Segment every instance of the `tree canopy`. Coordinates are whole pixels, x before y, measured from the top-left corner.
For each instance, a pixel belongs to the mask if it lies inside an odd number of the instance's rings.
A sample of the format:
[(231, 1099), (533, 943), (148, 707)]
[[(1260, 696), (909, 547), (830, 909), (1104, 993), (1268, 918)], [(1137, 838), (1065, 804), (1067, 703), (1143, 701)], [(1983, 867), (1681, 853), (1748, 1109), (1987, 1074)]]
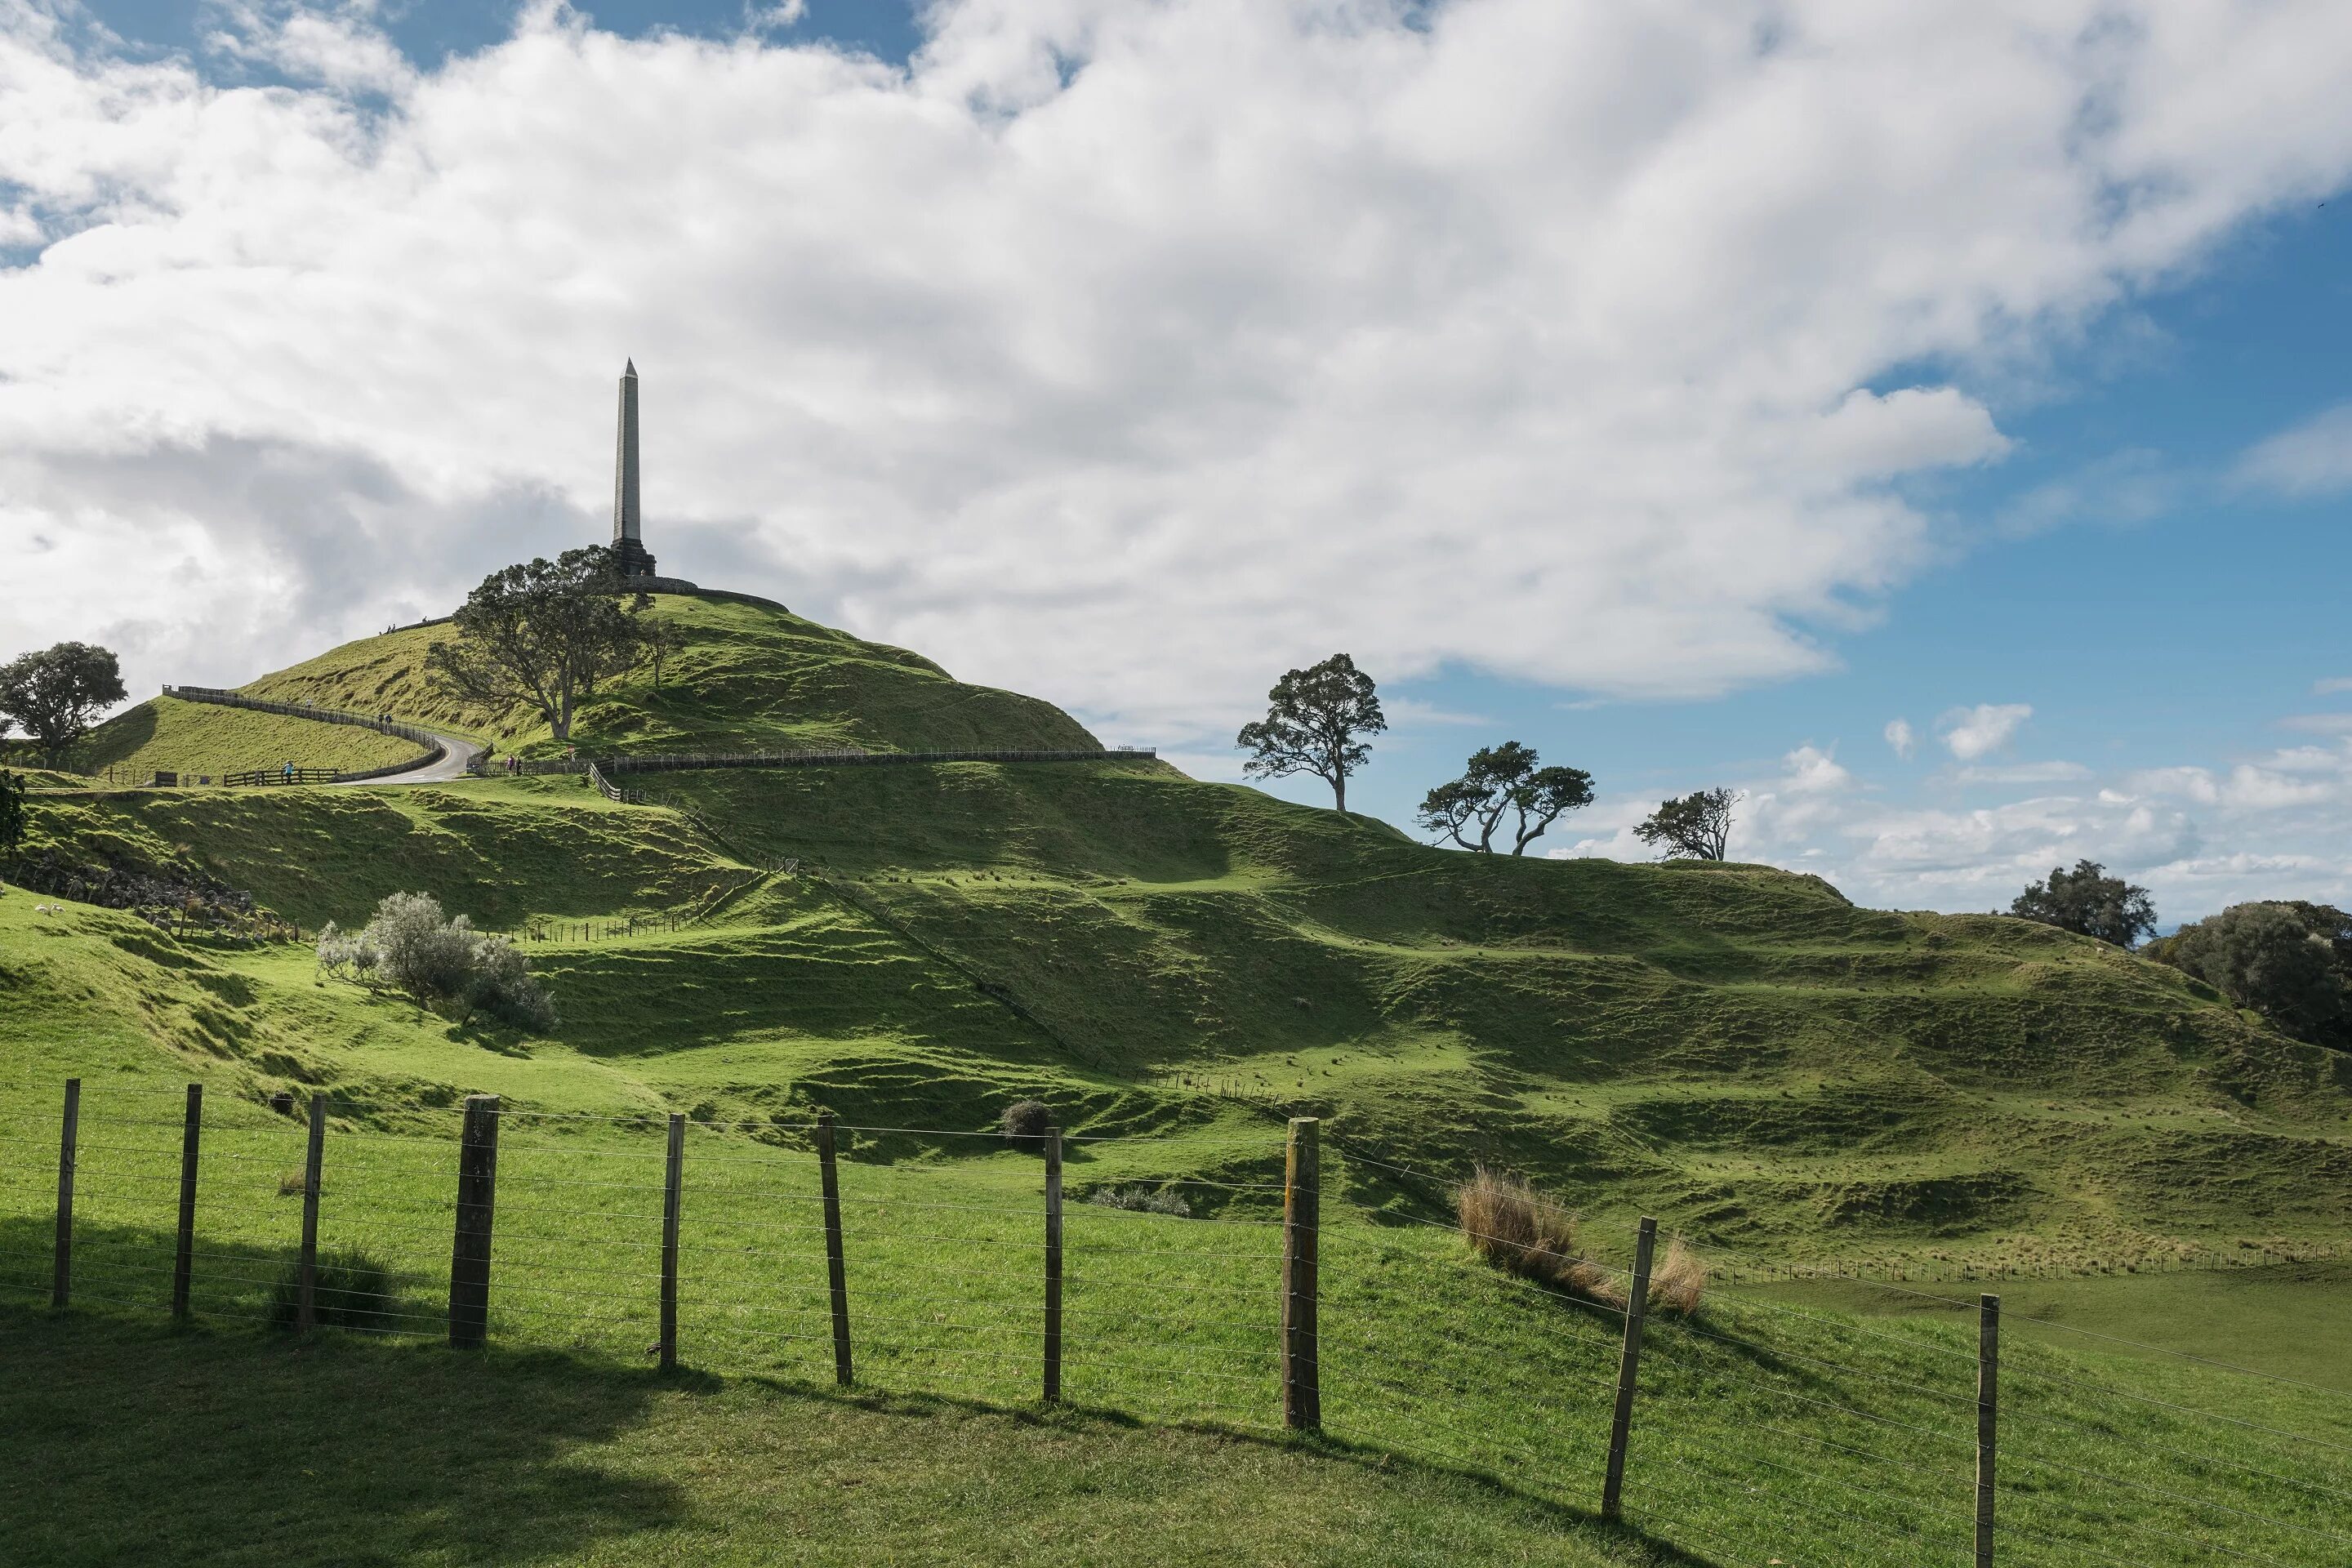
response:
[(2148, 890), (2106, 874), (2104, 865), (2082, 859), (2071, 872), (2054, 867), (2046, 882), (2031, 883), (2011, 904), (2011, 914), (2087, 935), (2128, 948), (2156, 927), (2156, 912)]
[(127, 696), (115, 654), (104, 647), (76, 642), (62, 642), (44, 650), (27, 652), (0, 668), (0, 711), (25, 728), (48, 765), (59, 766), (105, 710)]
[(428, 655), (428, 668), (441, 687), (465, 700), (488, 705), (527, 703), (541, 714), (556, 741), (567, 740), (577, 706), (593, 697), (598, 683), (628, 670), (636, 657), (640, 633), (633, 612), (619, 601), (626, 591), (609, 548), (593, 546), (563, 552), (553, 563), (542, 558), (491, 574), (471, 593), (454, 618), (457, 641), (435, 643)]
[(1346, 780), (1368, 760), (1370, 747), (1362, 738), (1387, 729), (1373, 680), (1357, 668), (1349, 656), (1342, 652), (1306, 669), (1291, 669), (1270, 689), (1267, 718), (1242, 727), (1235, 746), (1252, 754), (1243, 766), (1246, 775), (1276, 777), (1310, 772), (1334, 789), (1336, 809), (1346, 813)]
[(1562, 766), (1542, 767), (1537, 751), (1515, 741), (1473, 753), (1462, 776), (1430, 791), (1417, 812), (1422, 827), (1474, 852), (1494, 853), (1494, 837), (1507, 813), (1516, 812), (1511, 855), (1520, 855), (1564, 813), (1590, 804), (1593, 797), (1591, 775), (1582, 770)]
[(1727, 858), (1727, 841), (1739, 795), (1729, 788), (1715, 788), (1667, 800), (1633, 829), (1636, 837), (1652, 846), (1664, 845), (1667, 858), (1683, 858), (1719, 861)]
[(25, 782), (21, 776), (6, 769), (0, 769), (0, 856), (12, 855), (21, 841), (26, 816), (24, 802), (26, 792)]
[(2259, 1011), (2283, 1032), (2309, 1043), (2352, 1050), (2352, 914), (2330, 905), (2290, 900), (2241, 903), (2149, 944), (2147, 953), (2212, 985), (2235, 1004)]

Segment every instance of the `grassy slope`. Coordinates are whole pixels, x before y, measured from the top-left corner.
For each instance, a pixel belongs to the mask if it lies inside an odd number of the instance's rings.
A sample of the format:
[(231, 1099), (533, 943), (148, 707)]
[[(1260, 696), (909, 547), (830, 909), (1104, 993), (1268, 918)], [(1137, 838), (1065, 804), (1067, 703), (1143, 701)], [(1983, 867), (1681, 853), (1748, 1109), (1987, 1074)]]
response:
[(297, 766), (362, 772), (419, 756), (421, 748), (409, 742), (354, 726), (316, 722), (297, 718), (192, 702), (159, 695), (118, 715), (92, 732), (84, 746), (85, 765), (98, 773), (110, 769), (142, 780), (161, 770), (217, 777), (227, 773), (279, 766), (290, 761)]
[[(885, 751), (979, 748), (1086, 749), (1097, 744), (1081, 726), (1053, 706), (1021, 695), (958, 682), (934, 663), (908, 651), (861, 640), (786, 613), (673, 595), (657, 595), (650, 614), (673, 625), (685, 645), (667, 660), (658, 689), (646, 664), (607, 687), (576, 716), (572, 739), (584, 751), (667, 752), (789, 746), (858, 746)], [(446, 626), (409, 629), (344, 646), (243, 688), (252, 695), (363, 710), (389, 708), (404, 717), (494, 740), (506, 751), (557, 752), (544, 722), (526, 710), (488, 711), (459, 703), (434, 689), (423, 672), (427, 649), (455, 635)]]

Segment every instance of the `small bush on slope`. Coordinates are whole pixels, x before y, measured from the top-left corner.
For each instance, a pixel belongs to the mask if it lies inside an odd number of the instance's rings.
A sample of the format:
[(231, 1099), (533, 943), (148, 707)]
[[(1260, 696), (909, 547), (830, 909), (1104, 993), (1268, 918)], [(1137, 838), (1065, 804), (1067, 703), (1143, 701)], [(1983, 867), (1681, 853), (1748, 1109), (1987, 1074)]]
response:
[(331, 922), (318, 939), (319, 963), (327, 973), (370, 986), (383, 985), (397, 989), (425, 1005), (449, 1012), (462, 1024), (479, 1010), (524, 1028), (543, 1032), (555, 1025), (555, 1005), (544, 987), (527, 973), (528, 961), (508, 938), (475, 931), (467, 916), (445, 917), (438, 901), (427, 893), (396, 893), (384, 898), (369, 925), (357, 933), (342, 933)]

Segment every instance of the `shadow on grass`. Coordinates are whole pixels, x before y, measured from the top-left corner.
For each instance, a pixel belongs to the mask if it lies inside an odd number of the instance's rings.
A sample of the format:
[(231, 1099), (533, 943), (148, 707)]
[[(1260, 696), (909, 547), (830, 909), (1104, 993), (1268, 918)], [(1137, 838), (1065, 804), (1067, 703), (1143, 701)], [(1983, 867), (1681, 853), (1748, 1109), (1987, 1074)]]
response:
[(1385, 1476), (1410, 1471), (1467, 1484), (1525, 1509), (1553, 1526), (1597, 1533), (1640, 1548), (1654, 1568), (1717, 1568), (1714, 1560), (1694, 1555), (1675, 1543), (1627, 1524), (1608, 1525), (1596, 1510), (1576, 1507), (1511, 1483), (1486, 1468), (1437, 1460), (1389, 1447), (1341, 1438), (1326, 1433), (1279, 1434), (1213, 1421), (1145, 1418), (1119, 1409), (1066, 1401), (1057, 1405), (1011, 1405), (946, 1394), (886, 1389), (863, 1384), (845, 1389), (753, 1373), (740, 1380), (776, 1396), (837, 1405), (879, 1416), (930, 1419), (948, 1413), (1006, 1418), (1020, 1426), (1064, 1432), (1108, 1429), (1121, 1432), (1171, 1431), (1190, 1433), (1269, 1451), (1301, 1453)]
[(14, 1293), (0, 1304), (0, 1522), (10, 1560), (57, 1565), (150, 1562), (329, 1562), (374, 1568), (417, 1561), (565, 1560), (598, 1540), (674, 1525), (688, 1510), (678, 1489), (666, 1481), (609, 1472), (573, 1455), (643, 1419), (654, 1381), (550, 1354), (481, 1358), (340, 1336), (331, 1344), (300, 1345), (287, 1336), (173, 1328), (71, 1310), (58, 1315)]

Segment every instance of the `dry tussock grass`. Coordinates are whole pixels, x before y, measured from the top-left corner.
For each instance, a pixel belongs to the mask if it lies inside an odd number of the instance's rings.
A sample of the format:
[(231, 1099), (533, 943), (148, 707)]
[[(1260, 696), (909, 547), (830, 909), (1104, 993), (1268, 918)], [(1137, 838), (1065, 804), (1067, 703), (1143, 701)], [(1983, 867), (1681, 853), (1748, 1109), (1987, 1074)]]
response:
[[(1592, 1301), (1622, 1309), (1626, 1293), (1607, 1270), (1581, 1256), (1576, 1214), (1537, 1191), (1526, 1181), (1480, 1168), (1455, 1190), (1458, 1222), (1474, 1249), (1497, 1267)], [(1697, 1311), (1708, 1278), (1704, 1260), (1675, 1237), (1651, 1273), (1650, 1305), (1685, 1315)]]
[(1709, 1275), (1706, 1262), (1676, 1237), (1671, 1241), (1664, 1256), (1653, 1268), (1650, 1284), (1650, 1302), (1653, 1309), (1664, 1308), (1686, 1317), (1696, 1312), (1701, 1303)]
[(1480, 1168), (1456, 1190), (1455, 1202), (1460, 1224), (1473, 1247), (1495, 1265), (1529, 1279), (1596, 1300), (1612, 1299), (1606, 1274), (1580, 1255), (1576, 1215), (1535, 1191), (1527, 1182)]

